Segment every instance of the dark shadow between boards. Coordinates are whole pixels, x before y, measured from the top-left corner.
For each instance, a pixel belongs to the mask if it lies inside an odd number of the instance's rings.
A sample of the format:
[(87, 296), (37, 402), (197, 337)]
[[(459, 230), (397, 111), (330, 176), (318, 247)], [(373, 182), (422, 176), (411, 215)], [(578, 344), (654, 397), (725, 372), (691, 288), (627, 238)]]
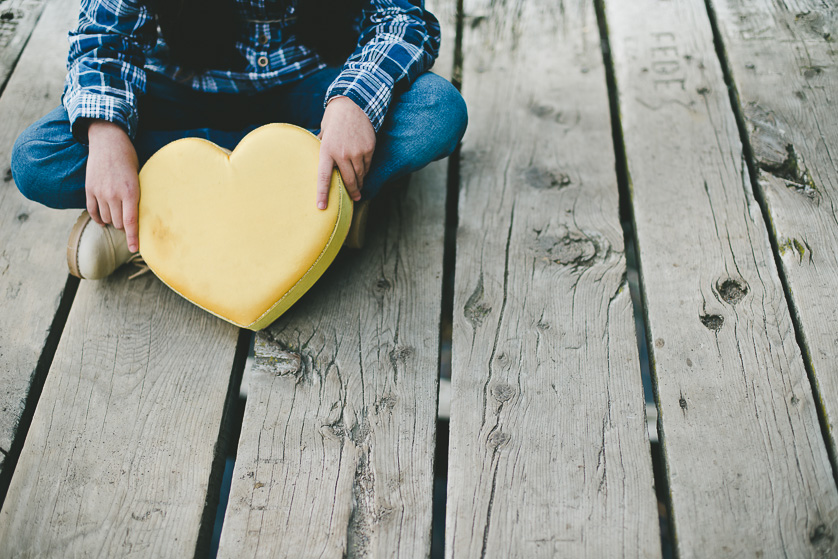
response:
[[(649, 337), (641, 270), (642, 264), (637, 246), (635, 219), (628, 177), (628, 168), (619, 107), (619, 97), (605, 14), (604, 0), (594, 0), (595, 8), (599, 30), (608, 91), (619, 198), (620, 219), (623, 230), (628, 280), (634, 312), (637, 345), (640, 357), (641, 372), (646, 402), (658, 409), (656, 380), (652, 370), (648, 343)], [(664, 559), (672, 559), (675, 555), (676, 536), (671, 517), (671, 499), (663, 447), (659, 438), (650, 445), (661, 537), (661, 551)]]
[[(743, 112), (739, 102), (739, 96), (721, 35), (712, 0), (704, 0), (713, 34), (714, 45), (728, 91), (731, 105), (736, 121), (751, 182), (752, 193), (759, 206), (765, 223), (771, 227), (772, 222), (767, 202), (758, 181), (760, 171), (751, 144)], [(838, 450), (832, 446), (827, 419), (812, 364), (813, 362), (803, 334), (803, 328), (793, 300), (777, 242), (777, 236), (772, 229), (769, 239), (777, 270), (781, 283), (794, 330), (797, 344), (801, 351), (806, 372), (814, 398), (818, 420), (832, 470), (834, 480), (838, 485)]]
[(195, 554), (195, 559), (213, 558), (217, 556), (223, 522), (229, 498), (239, 439), (242, 428), (246, 399), (241, 389), (242, 383), (246, 373), (248, 358), (252, 356), (255, 336), (252, 331), (241, 329), (232, 371), (227, 403), (223, 414), (217, 450), (218, 454), (213, 464), (209, 485), (208, 495)]
[(34, 413), (41, 395), (71, 308), (74, 299), (79, 286), (80, 279), (68, 275), (58, 308), (54, 317), (42, 351), (33, 373), (24, 407), (20, 417), (15, 435), (8, 450), (0, 450), (5, 454), (2, 473), (0, 473), (0, 509), (4, 502), (25, 441), (33, 419)]

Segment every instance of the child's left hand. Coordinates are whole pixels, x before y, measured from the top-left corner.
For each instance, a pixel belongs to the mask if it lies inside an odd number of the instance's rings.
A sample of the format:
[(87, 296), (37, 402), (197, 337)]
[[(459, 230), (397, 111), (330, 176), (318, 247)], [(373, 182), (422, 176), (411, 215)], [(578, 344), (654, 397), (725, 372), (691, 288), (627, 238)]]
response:
[(318, 173), (317, 196), (317, 207), (325, 210), (327, 206), (332, 170), (336, 166), (340, 172), (349, 196), (355, 201), (360, 200), (364, 177), (368, 173), (376, 142), (375, 131), (365, 112), (347, 97), (336, 97), (328, 103), (322, 120), (320, 133), (321, 145)]

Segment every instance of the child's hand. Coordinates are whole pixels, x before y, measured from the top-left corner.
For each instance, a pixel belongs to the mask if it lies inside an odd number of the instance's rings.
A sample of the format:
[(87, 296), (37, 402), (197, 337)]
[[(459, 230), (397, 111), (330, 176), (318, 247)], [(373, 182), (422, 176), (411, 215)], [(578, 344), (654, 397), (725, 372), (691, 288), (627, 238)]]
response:
[(136, 152), (130, 139), (124, 130), (118, 125), (102, 120), (92, 120), (88, 128), (89, 154), (86, 171), (86, 182), (85, 186), (87, 209), (94, 221), (101, 225), (111, 224), (118, 229), (125, 229), (129, 249), (133, 252), (138, 251), (138, 205), (139, 201), (138, 162)]
[(317, 207), (324, 210), (327, 206), (332, 170), (336, 166), (340, 172), (349, 195), (355, 201), (359, 200), (364, 177), (368, 173), (376, 142), (375, 131), (365, 112), (347, 97), (336, 97), (330, 101), (326, 108), (321, 124), (321, 145), (318, 172), (317, 199)]

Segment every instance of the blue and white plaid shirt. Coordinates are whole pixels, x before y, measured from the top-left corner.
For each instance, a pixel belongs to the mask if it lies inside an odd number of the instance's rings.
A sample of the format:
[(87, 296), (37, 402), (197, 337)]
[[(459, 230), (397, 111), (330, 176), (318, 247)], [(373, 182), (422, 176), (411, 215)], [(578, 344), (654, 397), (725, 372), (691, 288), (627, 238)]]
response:
[[(155, 18), (142, 0), (82, 0), (78, 26), (69, 36), (71, 46), (63, 102), (74, 128), (79, 119), (101, 119), (120, 124), (133, 138), (137, 129), (137, 97), (145, 92), (147, 72), (156, 72), (183, 83), (184, 71), (166, 59), (167, 47), (159, 36)], [(432, 65), (438, 53), (440, 38), (439, 24), (435, 17), (423, 9), (423, 0), (372, 0), (362, 12), (358, 44), (327, 93), (324, 103), (337, 96), (348, 96), (365, 111), (376, 131), (380, 128), (390, 103), (394, 84), (403, 80), (410, 82)], [(288, 28), (293, 20), (294, 5), (289, 6), (284, 16), (277, 18), (271, 0), (235, 0), (247, 32), (237, 39), (236, 48), (243, 59), (241, 71), (215, 70), (188, 76), (186, 81), (193, 89), (206, 92), (247, 93), (261, 91), (299, 79), (325, 67), (318, 55), (298, 42)]]

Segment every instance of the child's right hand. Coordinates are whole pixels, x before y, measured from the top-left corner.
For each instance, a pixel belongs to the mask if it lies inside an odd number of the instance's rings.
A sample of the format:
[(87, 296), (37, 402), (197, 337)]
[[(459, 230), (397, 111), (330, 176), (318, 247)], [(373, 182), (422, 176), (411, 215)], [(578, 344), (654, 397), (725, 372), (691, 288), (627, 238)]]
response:
[(133, 144), (127, 134), (119, 125), (103, 120), (92, 120), (88, 128), (89, 154), (87, 163), (85, 188), (87, 209), (93, 220), (101, 225), (111, 224), (118, 229), (125, 229), (129, 249), (133, 252), (139, 251), (138, 240), (138, 209), (139, 197), (138, 160)]

